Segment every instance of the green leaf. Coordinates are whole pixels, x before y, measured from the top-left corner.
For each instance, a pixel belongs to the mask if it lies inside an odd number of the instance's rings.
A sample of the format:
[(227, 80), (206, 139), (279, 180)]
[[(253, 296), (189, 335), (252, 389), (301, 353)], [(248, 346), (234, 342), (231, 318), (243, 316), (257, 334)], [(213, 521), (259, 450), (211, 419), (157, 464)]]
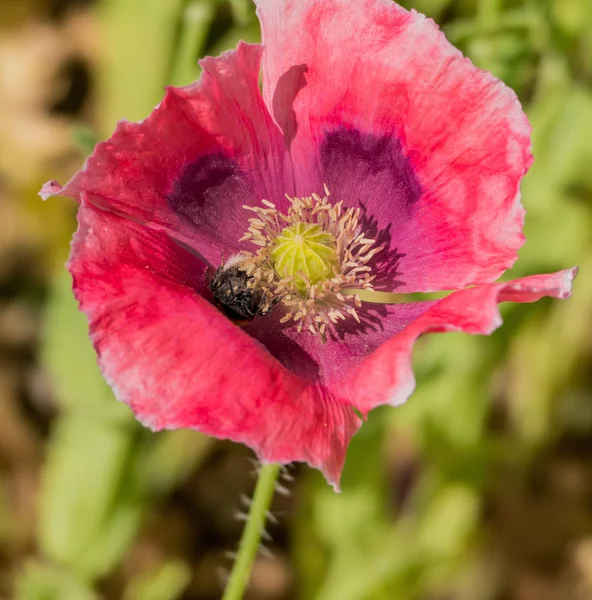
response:
[(99, 419), (116, 423), (133, 424), (134, 420), (131, 411), (124, 405), (116, 401), (115, 397), (99, 371), (96, 354), (88, 337), (88, 326), (86, 318), (78, 309), (77, 303), (73, 295), (70, 275), (64, 267), (55, 276), (47, 306), (42, 346), (42, 358), (49, 371), (56, 393), (56, 397), (62, 408), (82, 414), (88, 419)]
[(432, 498), (426, 511), (422, 516), (420, 525), (417, 532), (417, 541), (420, 551), (432, 560), (439, 562), (453, 558), (461, 552), (474, 532), (478, 522), (480, 506), (479, 499), (474, 489), (463, 485), (451, 484), (438, 491), (436, 495)]
[(84, 156), (90, 155), (93, 152), (94, 148), (99, 141), (96, 133), (88, 124), (81, 123), (72, 127), (72, 135), (76, 144)]
[(81, 577), (95, 578), (107, 572), (115, 563), (130, 542), (138, 522), (141, 506), (139, 502), (129, 500), (133, 496), (135, 483), (129, 475), (130, 455), (133, 449), (134, 435), (129, 428), (122, 426), (117, 427), (91, 420), (86, 416), (64, 416), (55, 425), (43, 473), (39, 525), (39, 543), (44, 555), (56, 562), (69, 567)]
[(101, 4), (103, 25), (108, 34), (106, 46), (105, 69), (100, 73), (101, 119), (101, 131), (106, 135), (110, 133), (119, 119), (136, 120), (146, 117), (162, 98), (164, 93), (164, 85), (170, 81), (170, 69), (174, 53), (175, 41), (183, 0), (104, 0)]
[(150, 436), (150, 442), (138, 456), (138, 479), (144, 493), (152, 495), (163, 495), (168, 493), (185, 480), (191, 473), (206, 457), (213, 444), (213, 439), (194, 431), (186, 430), (166, 431), (159, 432)]
[(78, 579), (72, 573), (37, 562), (29, 562), (18, 578), (16, 584), (16, 600), (98, 600), (98, 595), (84, 582)]
[(185, 8), (182, 21), (180, 38), (172, 70), (171, 83), (178, 86), (188, 85), (198, 79), (199, 69), (197, 62), (206, 40), (210, 26), (215, 14), (215, 5), (209, 0), (197, 0), (192, 2)]
[(181, 596), (189, 584), (191, 577), (191, 570), (186, 564), (180, 561), (172, 561), (162, 565), (155, 571), (144, 574), (138, 578), (131, 581), (126, 588), (124, 593), (123, 600), (175, 600)]

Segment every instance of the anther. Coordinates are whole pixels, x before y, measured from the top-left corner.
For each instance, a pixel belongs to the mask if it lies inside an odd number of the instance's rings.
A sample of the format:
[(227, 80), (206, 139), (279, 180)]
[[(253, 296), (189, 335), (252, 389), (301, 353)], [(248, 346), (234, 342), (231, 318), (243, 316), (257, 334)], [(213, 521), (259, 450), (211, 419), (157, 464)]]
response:
[(372, 282), (375, 278), (368, 263), (383, 247), (373, 247), (376, 241), (366, 236), (359, 226), (360, 208), (345, 208), (342, 201), (330, 204), (328, 187), (324, 185), (325, 197), (314, 193), (306, 197), (285, 196), (291, 204), (287, 214), (280, 213), (273, 202), (262, 200), (262, 207), (244, 207), (256, 215), (249, 220), (249, 229), (240, 240), (252, 242), (258, 249), (245, 264), (244, 268), (251, 278), (253, 287), (261, 289), (265, 297), (264, 307), (280, 302), (287, 313), (279, 319), (282, 324), (293, 320), (298, 331), (307, 330), (324, 338), (327, 326), (339, 322), (349, 316), (359, 321), (359, 317), (354, 307), (361, 306), (358, 295), (344, 295), (341, 290), (372, 290)]

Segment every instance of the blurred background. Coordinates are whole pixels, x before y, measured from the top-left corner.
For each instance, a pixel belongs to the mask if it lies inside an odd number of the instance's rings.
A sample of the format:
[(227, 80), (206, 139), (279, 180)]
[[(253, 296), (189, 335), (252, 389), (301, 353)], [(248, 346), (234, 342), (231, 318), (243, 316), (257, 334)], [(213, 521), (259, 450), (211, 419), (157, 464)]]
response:
[[(289, 493), (276, 495), (266, 548), (255, 563), (249, 595), (252, 600), (581, 600), (592, 598), (592, 2), (588, 0), (416, 0), (402, 3), (432, 16), (461, 51), (516, 89), (532, 122), (536, 162), (523, 184), (527, 239), (512, 277), (581, 265), (572, 300), (503, 306), (505, 326), (488, 339), (453, 333), (421, 339), (414, 354), (419, 389), (403, 408), (376, 410), (353, 441), (343, 479), (343, 494), (335, 495), (317, 472), (301, 466), (290, 469), (282, 483)], [(238, 445), (214, 441), (188, 431), (153, 434), (139, 426), (103, 383), (87, 338), (85, 320), (76, 310), (64, 264), (75, 223), (75, 203), (62, 197), (43, 204), (35, 194), (46, 179), (66, 180), (81, 164), (96, 140), (109, 136), (118, 118), (141, 119), (161, 99), (164, 83), (187, 84), (198, 76), (196, 58), (234, 47), (238, 39), (259, 41), (259, 27), (249, 0), (0, 0), (0, 600), (217, 600), (242, 528), (240, 514), (254, 485), (252, 453)]]

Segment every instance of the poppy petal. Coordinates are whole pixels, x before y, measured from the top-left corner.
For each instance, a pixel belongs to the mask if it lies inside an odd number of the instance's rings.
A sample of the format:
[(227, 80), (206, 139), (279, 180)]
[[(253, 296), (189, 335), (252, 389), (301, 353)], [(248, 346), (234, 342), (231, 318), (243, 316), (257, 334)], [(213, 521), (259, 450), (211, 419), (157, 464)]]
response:
[(491, 282), (515, 262), (517, 249), (523, 244), (522, 228), (524, 212), (520, 202), (519, 183), (532, 161), (530, 150), (530, 127), (514, 92), (487, 72), (478, 69), (446, 40), (433, 21), (387, 0), (256, 0), (264, 44), (263, 71), (263, 95), (290, 148), (298, 195), (321, 191), (325, 182), (336, 200), (361, 207), (368, 225), (392, 255), (392, 278), (401, 292), (458, 289), (469, 284)]
[(264, 462), (304, 461), (321, 469), (332, 484), (337, 486), (347, 447), (360, 422), (350, 407), (325, 390), (290, 373), (257, 342), (220, 313), (207, 299), (208, 292), (204, 277), (204, 264), (164, 234), (97, 208), (86, 202), (84, 195), (78, 215), (79, 227), (73, 242), (69, 268), (74, 280), (74, 292), (89, 320), (91, 336), (103, 374), (118, 398), (128, 404), (141, 422), (154, 429), (192, 428), (212, 436), (241, 442), (251, 447)]
[(245, 327), (246, 331), (261, 342), (285, 367), (302, 377), (330, 387), (380, 346), (426, 312), (438, 301), (425, 301), (400, 304), (383, 305), (364, 303), (357, 310), (360, 323), (350, 318), (335, 324), (324, 339), (306, 332), (299, 332), (293, 322), (282, 323), (283, 312), (277, 309), (263, 318), (255, 319)]
[(377, 406), (385, 404), (397, 405), (406, 401), (416, 387), (412, 367), (412, 352), (414, 343), (422, 334), (432, 332), (459, 331), (472, 334), (489, 335), (502, 324), (497, 304), (504, 301), (521, 302), (534, 302), (546, 296), (562, 299), (569, 298), (573, 279), (577, 274), (577, 267), (545, 275), (536, 275), (502, 283), (484, 284), (455, 292), (435, 303), (421, 315), (365, 359), (343, 379), (331, 388), (338, 395), (348, 396), (350, 403), (364, 414)]
[(241, 206), (245, 204), (259, 204), (262, 197), (281, 202), (285, 193), (293, 191), (292, 176), (284, 141), (265, 106), (258, 85), (261, 54), (261, 46), (240, 43), (237, 50), (200, 61), (204, 72), (199, 82), (184, 88), (169, 87), (162, 102), (147, 119), (138, 123), (120, 122), (111, 138), (97, 146), (83, 169), (63, 188), (56, 182), (48, 182), (40, 192), (43, 198), (58, 194), (73, 196), (79, 200), (82, 193), (94, 204), (166, 232), (194, 249), (212, 264), (220, 264), (222, 251), (230, 255), (240, 249), (239, 240), (248, 227), (248, 214)]

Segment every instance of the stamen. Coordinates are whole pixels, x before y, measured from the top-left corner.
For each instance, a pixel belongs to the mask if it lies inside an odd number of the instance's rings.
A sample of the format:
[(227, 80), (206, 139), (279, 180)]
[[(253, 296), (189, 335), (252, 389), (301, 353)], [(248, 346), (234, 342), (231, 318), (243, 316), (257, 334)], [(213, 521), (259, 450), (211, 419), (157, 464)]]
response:
[(382, 304), (392, 304), (408, 302), (409, 298), (402, 294), (387, 292), (376, 291), (372, 289), (343, 289), (342, 294), (349, 297), (354, 296), (365, 302), (368, 302)]
[(269, 308), (281, 301), (287, 313), (280, 319), (281, 323), (296, 321), (298, 331), (306, 330), (325, 339), (326, 327), (350, 316), (360, 322), (356, 308), (361, 306), (360, 295), (373, 293), (372, 282), (375, 278), (368, 263), (383, 247), (375, 247), (375, 240), (367, 237), (359, 226), (360, 208), (344, 209), (343, 202), (329, 203), (329, 189), (324, 185), (324, 198), (316, 194), (306, 197), (286, 197), (290, 204), (287, 214), (280, 213), (272, 202), (262, 199), (262, 207), (243, 206), (256, 215), (249, 219), (249, 229), (241, 239), (252, 243), (259, 248), (254, 254), (246, 253), (242, 267), (252, 278), (252, 286), (261, 290)]

